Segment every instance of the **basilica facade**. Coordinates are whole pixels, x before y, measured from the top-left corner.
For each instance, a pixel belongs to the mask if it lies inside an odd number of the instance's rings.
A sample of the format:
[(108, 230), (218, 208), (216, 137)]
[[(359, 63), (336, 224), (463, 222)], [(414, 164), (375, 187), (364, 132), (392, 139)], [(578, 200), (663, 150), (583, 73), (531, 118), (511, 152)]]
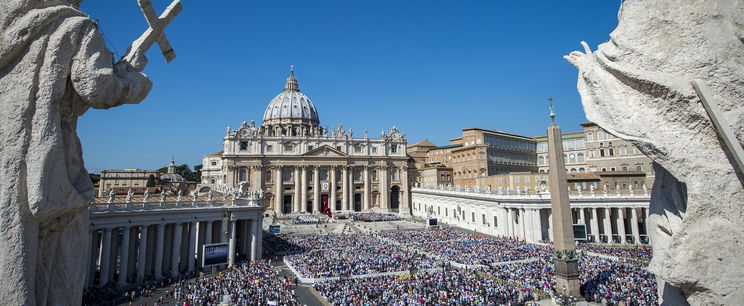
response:
[(244, 122), (236, 129), (226, 128), (222, 151), (204, 156), (200, 189), (204, 191), (209, 189), (223, 191), (247, 184), (247, 189), (263, 189), (267, 211), (278, 214), (299, 213), (325, 213), (329, 211), (378, 211), (410, 214), (410, 200), (408, 176), (408, 158), (406, 152), (406, 136), (394, 127), (388, 131), (381, 131), (378, 138), (370, 137), (367, 132), (355, 133), (339, 124), (336, 128), (321, 127), (318, 113), (312, 101), (300, 91), (297, 80), (292, 69), (283, 91), (270, 101), (265, 111), (261, 125), (257, 126), (254, 121)]

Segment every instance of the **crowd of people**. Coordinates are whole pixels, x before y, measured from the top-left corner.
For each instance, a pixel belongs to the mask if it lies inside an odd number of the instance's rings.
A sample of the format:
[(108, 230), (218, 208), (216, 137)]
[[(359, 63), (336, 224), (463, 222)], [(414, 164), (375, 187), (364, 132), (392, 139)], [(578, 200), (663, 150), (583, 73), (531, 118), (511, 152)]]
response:
[(316, 250), (292, 255), (285, 257), (288, 263), (292, 265), (302, 277), (311, 278), (338, 277), (400, 271), (434, 268), (436, 264), (435, 260), (418, 251), (405, 249), (379, 240), (377, 244), (365, 245), (359, 245), (355, 247)]
[(266, 237), (266, 242), (268, 246), (276, 252), (285, 254), (305, 252), (313, 250), (340, 248), (346, 248), (367, 245), (375, 245), (382, 242), (375, 237), (369, 235), (355, 234), (330, 234), (320, 235), (316, 234), (314, 235), (297, 236), (279, 235), (275, 235)]
[(611, 305), (619, 305), (622, 301), (624, 305), (658, 305), (657, 286), (655, 276), (644, 267), (635, 264), (622, 262), (595, 256), (582, 256), (579, 261), (580, 267), (582, 296), (589, 301), (602, 302)]
[(550, 247), (526, 243), (520, 240), (507, 238), (495, 238), (467, 233), (453, 229), (433, 229), (435, 230), (417, 231), (391, 232), (381, 234), (381, 236), (429, 253), (442, 257), (448, 260), (463, 264), (487, 265), (500, 262), (519, 260), (543, 256), (551, 252)]
[(402, 219), (398, 215), (392, 214), (375, 213), (369, 212), (363, 213), (350, 213), (349, 218), (355, 221), (368, 222), (393, 221), (397, 221)]
[(621, 259), (637, 262), (644, 265), (648, 265), (653, 255), (652, 249), (648, 247), (611, 247), (592, 244), (579, 244), (579, 250), (617, 257)]
[(314, 288), (333, 305), (522, 305), (533, 298), (530, 290), (525, 288), (521, 289), (507, 284), (502, 284), (490, 279), (482, 277), (470, 271), (455, 269), (443, 269), (435, 271), (423, 271), (411, 274), (360, 278), (356, 279), (344, 278), (338, 280), (315, 283)]
[(232, 303), (236, 305), (300, 305), (294, 293), (294, 289), (297, 284), (292, 276), (282, 276), (271, 268), (268, 262), (263, 260), (238, 263), (234, 268), (215, 276), (197, 278), (192, 280), (183, 280), (178, 282), (170, 291), (169, 295), (185, 304), (196, 305), (216, 305), (227, 299)]

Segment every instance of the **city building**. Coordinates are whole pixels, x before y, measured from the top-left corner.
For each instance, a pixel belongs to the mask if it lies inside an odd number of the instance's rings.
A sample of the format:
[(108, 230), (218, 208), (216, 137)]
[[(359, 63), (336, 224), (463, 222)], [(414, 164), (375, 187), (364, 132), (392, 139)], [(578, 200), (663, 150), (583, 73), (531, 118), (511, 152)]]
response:
[[(416, 164), (419, 171), (428, 167), (447, 167), (452, 169), (454, 178), (452, 185), (459, 186), (501, 188), (513, 191), (536, 192), (543, 180), (547, 183), (547, 174), (549, 170), (547, 136), (528, 137), (499, 131), (476, 128), (463, 129), (463, 136), (451, 140), (451, 144), (437, 147), (425, 146), (419, 147), (415, 154), (420, 157), (427, 148), (425, 165)], [(651, 187), (655, 178), (652, 165), (652, 160), (642, 154), (632, 143), (618, 138), (591, 122), (582, 123), (583, 131), (562, 134), (564, 156), (569, 187), (573, 192), (592, 189), (598, 190), (633, 189), (638, 190)], [(435, 183), (432, 179), (424, 181), (423, 177), (416, 182), (426, 186)], [(436, 185), (442, 184), (437, 180)]]
[(264, 113), (262, 124), (258, 126), (252, 121), (243, 123), (236, 129), (227, 128), (222, 151), (204, 156), (200, 191), (215, 189), (222, 190), (236, 188), (243, 182), (251, 189), (265, 190), (264, 199), (268, 211), (278, 214), (306, 212), (315, 213), (331, 211), (356, 211), (371, 210), (410, 213), (409, 175), (408, 170), (409, 159), (406, 153), (406, 136), (394, 127), (387, 132), (382, 130), (379, 138), (370, 137), (366, 130), (361, 133), (346, 129), (341, 124), (331, 129), (320, 125), (319, 115), (313, 102), (301, 92), (292, 69), (283, 91), (270, 101)]
[(529, 137), (493, 130), (470, 127), (462, 130), (462, 136), (452, 139), (448, 145), (431, 148), (428, 152), (427, 164), (452, 168), (454, 185), (475, 186), (477, 177), (485, 177), (491, 175), (520, 171), (537, 171), (536, 163), (535, 142)]
[(104, 197), (108, 195), (112, 189), (116, 194), (126, 194), (129, 188), (138, 193), (142, 193), (147, 186), (147, 182), (150, 176), (152, 176), (156, 183), (160, 181), (160, 173), (156, 170), (145, 170), (134, 168), (126, 168), (128, 169), (114, 170), (105, 170), (101, 171), (98, 193), (98, 197)]
[(419, 177), (420, 179), (418, 183), (423, 186), (449, 186), (453, 184), (453, 177), (452, 168), (444, 167), (428, 167), (423, 169), (419, 170)]

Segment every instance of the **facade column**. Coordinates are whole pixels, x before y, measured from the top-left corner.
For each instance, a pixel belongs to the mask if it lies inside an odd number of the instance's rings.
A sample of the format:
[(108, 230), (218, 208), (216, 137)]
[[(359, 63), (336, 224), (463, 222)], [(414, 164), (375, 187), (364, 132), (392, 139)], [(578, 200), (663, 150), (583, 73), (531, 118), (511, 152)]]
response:
[(111, 239), (110, 246), (111, 244), (110, 255), (110, 264), (109, 273), (107, 283), (112, 282), (114, 278), (116, 271), (117, 265), (118, 251), (119, 239), (118, 235), (119, 233), (118, 229), (114, 228), (111, 232)]
[(388, 175), (387, 166), (381, 166), (379, 170), (378, 178), (379, 184), (380, 194), (381, 200), (380, 198), (381, 209), (388, 210), (390, 209), (389, 202), (389, 194), (390, 190), (388, 184), (389, 186), (389, 177)]
[(411, 211), (410, 206), (410, 196), (409, 192), (410, 188), (408, 178), (408, 170), (407, 166), (402, 166), (399, 171), (401, 176), (400, 178), (401, 182), (400, 195), (400, 200), (399, 213), (402, 213), (409, 216)]
[(100, 270), (99, 283), (99, 287), (105, 286), (108, 281), (110, 271), (110, 266), (111, 234), (111, 228), (103, 229), (103, 235), (101, 251)]
[(320, 167), (318, 166), (314, 166), (313, 169), (313, 213), (316, 214), (320, 213), (319, 209), (320, 205), (320, 186), (319, 177)]
[(138, 255), (137, 270), (137, 282), (141, 282), (144, 280), (147, 258), (148, 232), (148, 225), (142, 225), (140, 231), (140, 235)]
[(348, 211), (349, 209), (349, 170), (348, 172), (349, 167), (345, 164), (342, 168), (342, 180), (341, 184), (342, 188), (342, 210), (344, 211)]
[(627, 243), (626, 239), (625, 218), (625, 208), (618, 208), (617, 221), (617, 225), (618, 233), (620, 237), (620, 243), (623, 244)]
[(171, 263), (170, 274), (174, 277), (178, 276), (179, 272), (179, 268), (181, 249), (183, 224), (179, 222), (174, 224), (171, 257)]
[(213, 221), (207, 221), (206, 224), (205, 231), (205, 235), (204, 244), (208, 244), (212, 243), (213, 234), (212, 233), (213, 225)]
[(308, 187), (307, 176), (307, 166), (302, 164), (301, 169), (301, 208), (300, 212), (307, 212), (307, 208), (308, 196), (307, 191)]
[(292, 212), (297, 213), (301, 211), (301, 195), (300, 193), (301, 189), (300, 176), (300, 172), (298, 167), (294, 167), (293, 173), (294, 183), (294, 190), (293, 205), (294, 207)]
[(187, 272), (193, 272), (195, 264), (195, 257), (197, 252), (196, 248), (197, 232), (197, 222), (189, 222), (189, 244), (187, 253), (188, 255), (186, 259), (187, 261)]
[(364, 192), (362, 202), (363, 200), (363, 210), (367, 211), (370, 210), (370, 198), (371, 194), (370, 189), (370, 183), (369, 166), (364, 166), (363, 171)]
[(331, 166), (329, 170), (330, 172), (329, 177), (330, 175), (330, 199), (329, 206), (332, 207), (332, 210), (337, 210), (336, 204), (337, 198), (337, 185), (336, 168), (335, 166)]
[(165, 224), (157, 224), (156, 242), (155, 249), (155, 260), (154, 275), (155, 279), (161, 279), (163, 276), (162, 269), (163, 261), (164, 237)]
[(599, 243), (600, 241), (600, 234), (598, 220), (597, 208), (590, 208), (592, 216), (590, 217), (592, 218), (591, 223), (591, 227), (590, 231), (594, 238), (594, 243)]
[(274, 181), (275, 189), (274, 210), (275, 214), (283, 214), (282, 208), (283, 200), (283, 183), (282, 170), (282, 166), (276, 166), (275, 169), (275, 183)]
[(554, 243), (553, 230), (552, 209), (551, 208), (549, 211), (548, 209), (548, 232), (549, 240)]
[(229, 249), (228, 266), (232, 268), (235, 264), (235, 255), (236, 249), (235, 251), (236, 235), (236, 221), (234, 220), (230, 220), (230, 226), (229, 230), (230, 234), (229, 243)]
[(507, 212), (507, 232), (509, 237), (513, 237), (515, 236), (514, 231), (514, 219), (513, 212), (511, 208), (506, 208)]
[(604, 226), (603, 224), (604, 229), (604, 233), (607, 238), (607, 243), (612, 243), (612, 235), (613, 233), (611, 225), (611, 208), (605, 208), (604, 211), (604, 216), (603, 220)]
[(124, 227), (123, 235), (121, 245), (120, 254), (120, 258), (119, 262), (120, 262), (119, 276), (118, 283), (120, 287), (126, 284), (129, 272), (128, 270), (129, 260), (129, 247), (131, 227)]
[(640, 235), (638, 223), (637, 208), (633, 207), (632, 209), (631, 207), (631, 227), (632, 233), (634, 240), (634, 244), (640, 244)]

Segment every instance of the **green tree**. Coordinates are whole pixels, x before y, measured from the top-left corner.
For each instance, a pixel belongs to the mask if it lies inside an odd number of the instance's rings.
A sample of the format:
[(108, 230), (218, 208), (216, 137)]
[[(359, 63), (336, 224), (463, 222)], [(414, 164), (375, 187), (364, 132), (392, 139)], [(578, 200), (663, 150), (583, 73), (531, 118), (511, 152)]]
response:
[(157, 184), (155, 177), (153, 174), (150, 174), (148, 177), (146, 184), (146, 187), (155, 187)]
[(89, 176), (91, 180), (94, 185), (98, 183), (100, 180), (100, 174), (90, 173)]

